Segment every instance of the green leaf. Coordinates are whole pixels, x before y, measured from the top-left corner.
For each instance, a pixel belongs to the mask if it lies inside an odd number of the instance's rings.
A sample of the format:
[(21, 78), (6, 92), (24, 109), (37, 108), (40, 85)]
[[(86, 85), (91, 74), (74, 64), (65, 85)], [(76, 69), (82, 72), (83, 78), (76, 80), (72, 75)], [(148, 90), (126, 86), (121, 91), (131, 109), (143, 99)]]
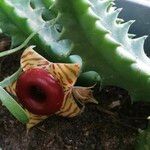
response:
[(8, 86), (14, 82), (15, 81), (16, 81), (20, 74), (21, 74), (22, 70), (20, 67), (15, 73), (10, 76), (6, 78), (2, 81), (0, 82), (0, 86), (4, 88)]
[[(60, 34), (57, 30), (57, 27), (50, 22), (55, 18), (51, 18), (50, 20), (44, 20), (43, 16), (43, 12), (48, 9), (45, 7), (39, 6), (41, 5), (46, 6), (45, 5), (42, 1), (40, 5), (40, 0), (36, 1), (34, 0), (34, 4), (36, 7), (35, 9), (31, 7), (30, 0), (23, 0), (25, 1), (19, 0), (0, 0), (0, 27), (2, 30), (2, 32), (10, 36), (12, 40), (12, 47), (15, 47), (22, 43), (29, 35), (35, 32), (39, 32), (38, 33), (35, 37), (31, 39), (29, 44), (27, 45), (36, 45), (36, 51), (48, 59), (52, 61), (58, 62), (58, 61), (66, 59), (66, 57), (70, 54), (71, 46), (69, 41), (68, 40), (64, 40), (58, 41)], [(50, 11), (49, 13), (49, 17), (51, 15)], [(48, 13), (45, 17), (47, 18)]]
[(49, 9), (50, 6), (54, 3), (53, 0), (37, 0), (39, 1), (35, 0), (30, 0), (30, 3), (33, 8), (42, 8), (43, 7)]
[(49, 20), (57, 16), (57, 11), (55, 10), (51, 10), (49, 9), (53, 4), (54, 3), (53, 0), (30, 0), (30, 4), (32, 8), (37, 9), (41, 9), (42, 7), (43, 11), (42, 16), (44, 20)]
[[(144, 42), (146, 37), (136, 38), (131, 39), (128, 33), (130, 27), (134, 21), (130, 21), (122, 23), (118, 22), (118, 16), (120, 12), (120, 9), (116, 9), (111, 0), (66, 0), (55, 0), (55, 6), (59, 14), (56, 20), (62, 23), (63, 28), (60, 39), (70, 39), (72, 42), (72, 54), (80, 56), (83, 61), (82, 74), (79, 78), (86, 78), (87, 74), (84, 74), (84, 72), (94, 71), (100, 75), (101, 79), (102, 87), (110, 85), (120, 87), (127, 90), (131, 96), (133, 102), (141, 101), (150, 102), (150, 64), (150, 60), (144, 52), (143, 48)], [(88, 79), (90, 76), (93, 81), (91, 74), (88, 74)]]
[(29, 121), (29, 117), (28, 116), (24, 110), (11, 96), (1, 87), (0, 88), (0, 100), (1, 100), (3, 105), (11, 112), (11, 114), (21, 122), (23, 123), (27, 123)]

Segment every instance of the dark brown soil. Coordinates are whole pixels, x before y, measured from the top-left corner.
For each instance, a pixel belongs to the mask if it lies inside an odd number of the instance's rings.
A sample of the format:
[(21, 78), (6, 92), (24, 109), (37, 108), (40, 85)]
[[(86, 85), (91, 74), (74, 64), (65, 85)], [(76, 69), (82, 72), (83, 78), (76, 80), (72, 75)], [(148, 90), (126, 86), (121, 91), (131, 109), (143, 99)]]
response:
[[(99, 92), (95, 93), (96, 97), (99, 101), (99, 105), (94, 105), (90, 104), (86, 107), (85, 111), (82, 115), (75, 118), (69, 119), (55, 116), (51, 117), (32, 129), (27, 134), (25, 126), (16, 120), (5, 108), (0, 105), (0, 147), (4, 150), (69, 150), (121, 150), (130, 150), (134, 149), (135, 140), (138, 134), (138, 128), (146, 129), (147, 123), (146, 117), (150, 114), (150, 105), (142, 103), (131, 105), (130, 100), (128, 93), (124, 90), (114, 87), (108, 87)], [(1, 79), (5, 76), (7, 76), (17, 69), (18, 63), (19, 54), (2, 59), (1, 60), (1, 66), (0, 71), (1, 75)], [(117, 105), (115, 108), (114, 101)]]

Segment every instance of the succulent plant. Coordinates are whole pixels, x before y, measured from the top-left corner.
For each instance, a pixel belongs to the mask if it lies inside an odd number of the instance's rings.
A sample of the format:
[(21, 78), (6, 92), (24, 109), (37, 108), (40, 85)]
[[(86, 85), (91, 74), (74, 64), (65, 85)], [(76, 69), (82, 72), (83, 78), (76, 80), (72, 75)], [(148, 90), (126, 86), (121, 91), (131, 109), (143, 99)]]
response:
[(58, 11), (58, 15), (57, 20), (63, 24), (63, 28), (60, 39), (65, 39), (67, 38), (73, 40), (73, 54), (79, 54), (83, 61), (83, 71), (95, 70), (100, 76), (101, 78), (102, 85), (112, 85), (121, 87), (127, 89), (133, 101), (149, 101), (150, 99), (149, 70), (149, 59), (144, 52), (143, 47), (145, 36), (137, 39), (132, 37), (128, 33), (129, 28), (134, 21), (124, 22), (117, 18), (119, 14), (120, 10), (115, 8), (111, 0), (106, 0), (102, 1), (96, 0), (88, 0), (90, 1), (82, 0), (78, 0), (74, 1), (70, 0), (66, 3), (65, 1), (61, 0), (56, 0), (55, 6), (57, 7)]
[[(27, 124), (27, 129), (29, 129), (49, 116), (49, 115), (54, 114), (66, 117), (73, 117), (79, 115), (84, 109), (84, 103), (91, 102), (97, 103), (92, 94), (91, 85), (98, 83), (103, 87), (109, 85), (117, 86), (126, 89), (129, 93), (133, 102), (141, 101), (150, 102), (150, 60), (146, 55), (143, 48), (146, 36), (138, 38), (128, 32), (130, 27), (134, 21), (130, 21), (126, 22), (118, 17), (121, 10), (116, 8), (113, 0), (23, 0), (0, 0), (0, 31), (11, 38), (11, 50), (5, 51), (0, 53), (0, 57), (9, 55), (19, 50), (23, 50), (25, 46), (28, 47), (23, 53), (20, 62), (21, 66), (16, 73), (0, 82), (0, 100), (15, 117), (20, 121)], [(149, 128), (140, 134), (136, 147), (138, 149), (149, 149), (149, 140), (150, 132)], [(78, 85), (85, 85), (88, 87), (74, 87), (76, 80)], [(33, 51), (31, 44), (36, 46)], [(67, 74), (69, 74), (70, 79), (66, 79)], [(14, 99), (19, 99), (19, 103)], [(78, 103), (80, 103), (80, 108)]]
[[(149, 77), (150, 73), (149, 68), (149, 59), (144, 52), (143, 45), (146, 37), (135, 38), (128, 33), (129, 28), (134, 21), (125, 22), (117, 17), (122, 9), (116, 9), (112, 0), (78, 0), (74, 1), (70, 0), (64, 0), (46, 1), (46, 4), (43, 0), (37, 1), (24, 0), (24, 2), (16, 0), (1, 0), (0, 5), (0, 27), (4, 33), (8, 34), (12, 39), (12, 48), (25, 40), (32, 32), (39, 32), (30, 40), (29, 44), (36, 45), (36, 51), (38, 52), (49, 60), (56, 62), (76, 62), (82, 64), (82, 72), (79, 78), (79, 82), (87, 80), (87, 82), (92, 83), (101, 80), (101, 86), (112, 85), (122, 87), (128, 91), (133, 101), (149, 101), (150, 97), (149, 89), (150, 89)], [(46, 9), (51, 6), (50, 10)]]
[[(19, 50), (26, 45), (36, 45), (35, 50), (44, 57), (50, 61), (54, 62), (73, 63), (81, 64), (82, 68), (78, 80), (79, 85), (85, 84), (89, 86), (94, 84), (100, 82), (102, 87), (109, 85), (117, 86), (126, 89), (129, 93), (133, 102), (140, 101), (150, 102), (150, 70), (149, 68), (150, 60), (144, 52), (143, 47), (146, 36), (137, 38), (127, 32), (134, 21), (125, 22), (121, 19), (117, 17), (122, 9), (116, 9), (113, 0), (41, 0), (35, 1), (37, 0), (0, 0), (0, 25), (1, 31), (11, 37), (12, 41), (11, 47), (14, 48), (24, 42), (21, 46), (15, 49), (1, 53), (1, 56), (7, 55)], [(13, 80), (15, 76), (15, 75), (7, 79), (2, 83), (4, 88), (8, 84), (7, 80)]]

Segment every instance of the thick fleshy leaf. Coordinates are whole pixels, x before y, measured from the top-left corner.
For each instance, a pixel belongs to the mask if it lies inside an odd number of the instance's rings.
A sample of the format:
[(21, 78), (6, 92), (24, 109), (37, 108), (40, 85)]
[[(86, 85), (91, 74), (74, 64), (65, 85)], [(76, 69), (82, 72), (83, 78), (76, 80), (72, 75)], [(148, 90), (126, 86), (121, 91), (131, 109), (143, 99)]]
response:
[[(59, 39), (60, 34), (55, 26), (51, 26), (51, 23), (56, 16), (55, 12), (48, 9), (48, 7), (52, 5), (52, 2), (46, 0), (47, 2), (42, 1), (44, 0), (23, 0), (25, 1), (19, 0), (0, 0), (0, 27), (3, 33), (6, 34), (11, 37), (11, 41), (12, 48), (17, 46), (21, 44), (28, 36), (34, 32), (38, 32), (38, 33), (34, 38), (30, 40), (30, 43), (37, 46), (36, 48), (39, 53), (48, 58), (50, 58), (56, 61), (57, 60), (64, 59), (67, 57), (71, 50), (71, 45), (69, 41), (67, 40), (62, 40), (58, 42), (58, 37)], [(35, 7), (36, 8), (33, 7), (32, 9), (33, 3)]]
[(0, 100), (1, 100), (3, 105), (11, 112), (11, 114), (21, 122), (23, 123), (27, 123), (29, 120), (28, 116), (24, 110), (11, 96), (1, 87), (0, 88)]

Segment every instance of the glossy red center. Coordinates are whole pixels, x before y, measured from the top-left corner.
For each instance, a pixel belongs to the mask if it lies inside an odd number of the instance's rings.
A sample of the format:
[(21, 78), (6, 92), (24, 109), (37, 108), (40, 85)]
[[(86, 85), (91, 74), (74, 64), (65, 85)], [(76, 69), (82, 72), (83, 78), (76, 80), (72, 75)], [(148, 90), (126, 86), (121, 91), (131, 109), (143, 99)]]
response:
[(26, 109), (35, 114), (42, 115), (48, 115), (53, 114), (60, 110), (60, 108), (61, 108), (64, 96), (64, 93), (62, 88), (57, 80), (51, 75), (46, 71), (42, 69), (34, 68), (36, 69), (30, 69), (22, 73), (17, 82), (16, 89), (16, 93), (18, 98), (20, 102)]

